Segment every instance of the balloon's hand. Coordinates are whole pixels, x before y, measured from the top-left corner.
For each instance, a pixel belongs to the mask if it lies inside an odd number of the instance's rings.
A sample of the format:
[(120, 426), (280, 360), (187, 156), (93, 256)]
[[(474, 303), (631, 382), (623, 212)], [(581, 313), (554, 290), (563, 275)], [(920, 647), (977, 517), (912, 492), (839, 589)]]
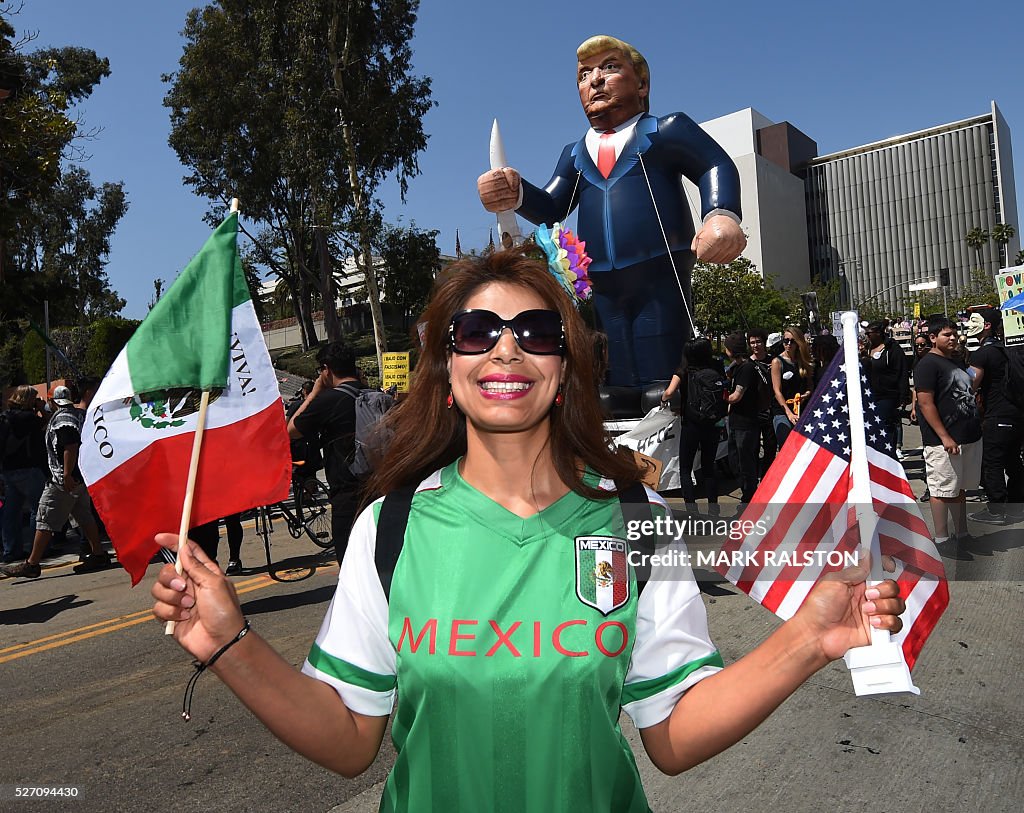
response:
[(732, 218), (724, 215), (715, 215), (707, 220), (693, 239), (691, 246), (698, 260), (711, 263), (727, 263), (737, 258), (746, 246), (747, 240), (740, 227)]
[(507, 166), (501, 169), (489, 171), (478, 177), (478, 191), (482, 204), (487, 211), (496, 212), (515, 210), (519, 202), (520, 188), (520, 174), (515, 170)]

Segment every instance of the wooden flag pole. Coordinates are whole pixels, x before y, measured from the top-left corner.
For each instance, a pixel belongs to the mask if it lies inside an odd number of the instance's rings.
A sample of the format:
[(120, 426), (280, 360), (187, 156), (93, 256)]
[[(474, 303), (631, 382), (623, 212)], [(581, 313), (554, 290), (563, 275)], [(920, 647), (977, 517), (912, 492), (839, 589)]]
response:
[[(187, 541), (187, 534), (189, 530), (202, 441), (210, 398), (210, 390), (203, 390), (201, 397), (193, 443), (179, 530), (177, 554), (175, 561), (175, 570), (180, 576), (183, 572), (181, 561), (181, 552)], [(172, 619), (165, 624), (165, 634), (170, 635), (174, 633), (175, 623)], [(231, 199), (230, 212), (235, 214), (239, 209), (239, 201), (236, 197)]]
[[(196, 429), (194, 435), (184, 501), (179, 528), (178, 545), (175, 566), (176, 571), (180, 576), (183, 571), (181, 561), (181, 552), (187, 541), (187, 534), (189, 529), (202, 442), (210, 396), (209, 390), (202, 390)], [(172, 619), (165, 624), (165, 635), (173, 634), (175, 623)]]

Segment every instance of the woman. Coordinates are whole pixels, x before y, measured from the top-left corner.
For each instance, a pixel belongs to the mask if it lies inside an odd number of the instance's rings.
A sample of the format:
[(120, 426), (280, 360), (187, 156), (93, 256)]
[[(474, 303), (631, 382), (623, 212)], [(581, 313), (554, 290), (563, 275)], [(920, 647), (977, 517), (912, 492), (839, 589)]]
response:
[(26, 506), (29, 513), (30, 543), (35, 531), (36, 512), (45, 484), (44, 470), (45, 464), (44, 429), (46, 425), (41, 412), (44, 403), (32, 386), (23, 385), (16, 388), (9, 398), (7, 411), (0, 415), (0, 469), (4, 490), (4, 507), (2, 523), (3, 563), (9, 563), (24, 560), (24, 531), (21, 520)]
[[(381, 810), (491, 810), (647, 811), (633, 757), (616, 724), (620, 706), (634, 717), (653, 762), (666, 772), (682, 772), (742, 738), (817, 668), (868, 640), (871, 627), (899, 630), (902, 604), (893, 581), (865, 590), (862, 571), (820, 584), (800, 611), (751, 654), (725, 669), (708, 637), (702, 601), (691, 573), (649, 582), (641, 594), (629, 570), (599, 566), (620, 555), (624, 542), (617, 490), (629, 489), (640, 474), (631, 456), (610, 451), (602, 431), (589, 332), (544, 265), (517, 252), (499, 252), (450, 265), (427, 310), (425, 342), (408, 398), (386, 419), (395, 435), (370, 487), (387, 492), (418, 483), (399, 557), (386, 587), (374, 565), (378, 503), (363, 511), (352, 532), (334, 600), (301, 674), (244, 623), (234, 588), (194, 544), (182, 553), (183, 577), (164, 567), (153, 590), (157, 618), (175, 621), (178, 642), (202, 663), (218, 655), (213, 670), (276, 735), (301, 754), (348, 777), (364, 772), (377, 755), (398, 684), (402, 688), (392, 731), (398, 756), (383, 792)], [(157, 541), (172, 547), (174, 534), (161, 534)]]
[(810, 396), (813, 383), (813, 364), (808, 346), (803, 333), (799, 328), (792, 326), (784, 329), (782, 343), (783, 351), (772, 359), (771, 371), (774, 399), (771, 412), (778, 445), (780, 450), (798, 418), (800, 402)]
[(815, 390), (839, 349), (839, 342), (833, 335), (817, 335), (811, 344), (811, 351), (814, 363), (813, 384)]
[[(709, 393), (719, 392), (722, 403), (721, 412), (724, 416), (725, 375), (720, 362), (712, 358), (712, 345), (705, 337), (687, 341), (684, 345), (683, 359), (662, 396), (662, 401), (667, 402), (681, 385), (682, 418), (679, 445), (679, 465), (681, 488), (688, 512), (697, 513), (691, 472), (697, 451), (701, 453), (700, 472), (709, 506), (709, 515), (719, 515), (717, 482), (715, 467), (717, 452), (721, 434), (718, 427), (720, 415), (701, 414), (692, 396), (706, 382)], [(694, 376), (702, 378), (694, 385)]]

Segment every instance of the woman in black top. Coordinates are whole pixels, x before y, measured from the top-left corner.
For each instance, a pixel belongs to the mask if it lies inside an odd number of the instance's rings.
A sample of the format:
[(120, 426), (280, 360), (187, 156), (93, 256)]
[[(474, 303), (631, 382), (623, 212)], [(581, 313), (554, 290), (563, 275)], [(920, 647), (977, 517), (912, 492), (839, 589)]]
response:
[(783, 352), (772, 360), (771, 371), (775, 402), (772, 406), (773, 423), (780, 450), (798, 418), (800, 401), (804, 400), (810, 396), (813, 382), (813, 364), (808, 346), (803, 333), (799, 328), (791, 326), (786, 328), (783, 334)]

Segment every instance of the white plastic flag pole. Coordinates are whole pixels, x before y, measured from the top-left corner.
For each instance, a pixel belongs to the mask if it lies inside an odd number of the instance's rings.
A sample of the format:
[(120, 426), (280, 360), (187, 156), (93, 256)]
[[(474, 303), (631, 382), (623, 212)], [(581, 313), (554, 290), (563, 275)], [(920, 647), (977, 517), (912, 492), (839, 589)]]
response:
[[(175, 570), (180, 576), (183, 572), (181, 561), (181, 552), (187, 541), (187, 534), (190, 527), (191, 515), (203, 436), (210, 397), (210, 390), (202, 390), (196, 428), (194, 435), (181, 518), (179, 526), (178, 543), (175, 561)], [(176, 623), (172, 620), (165, 623), (165, 634), (169, 635), (173, 634)], [(238, 198), (232, 198), (230, 206), (230, 213), (235, 213), (239, 211), (239, 202)]]
[[(522, 237), (514, 210), (505, 210), (497, 213), (497, 220), (501, 245), (506, 248), (522, 243)], [(497, 170), (507, 166), (504, 148), (497, 119), (495, 118), (492, 125), (489, 147), (489, 157), (490, 169)]]
[[(847, 383), (847, 403), (849, 411), (851, 439), (851, 453), (850, 466), (851, 486), (848, 501), (854, 505), (860, 536), (861, 556), (871, 554), (871, 574), (867, 585), (873, 585), (882, 581), (882, 565), (877, 530), (878, 518), (873, 506), (867, 457), (860, 367), (858, 355), (858, 318), (856, 312), (848, 311), (842, 314), (844, 360)], [(919, 689), (913, 685), (901, 646), (893, 641), (889, 632), (871, 627), (871, 645), (851, 649), (843, 656), (852, 678), (856, 695), (905, 692), (920, 694)]]

